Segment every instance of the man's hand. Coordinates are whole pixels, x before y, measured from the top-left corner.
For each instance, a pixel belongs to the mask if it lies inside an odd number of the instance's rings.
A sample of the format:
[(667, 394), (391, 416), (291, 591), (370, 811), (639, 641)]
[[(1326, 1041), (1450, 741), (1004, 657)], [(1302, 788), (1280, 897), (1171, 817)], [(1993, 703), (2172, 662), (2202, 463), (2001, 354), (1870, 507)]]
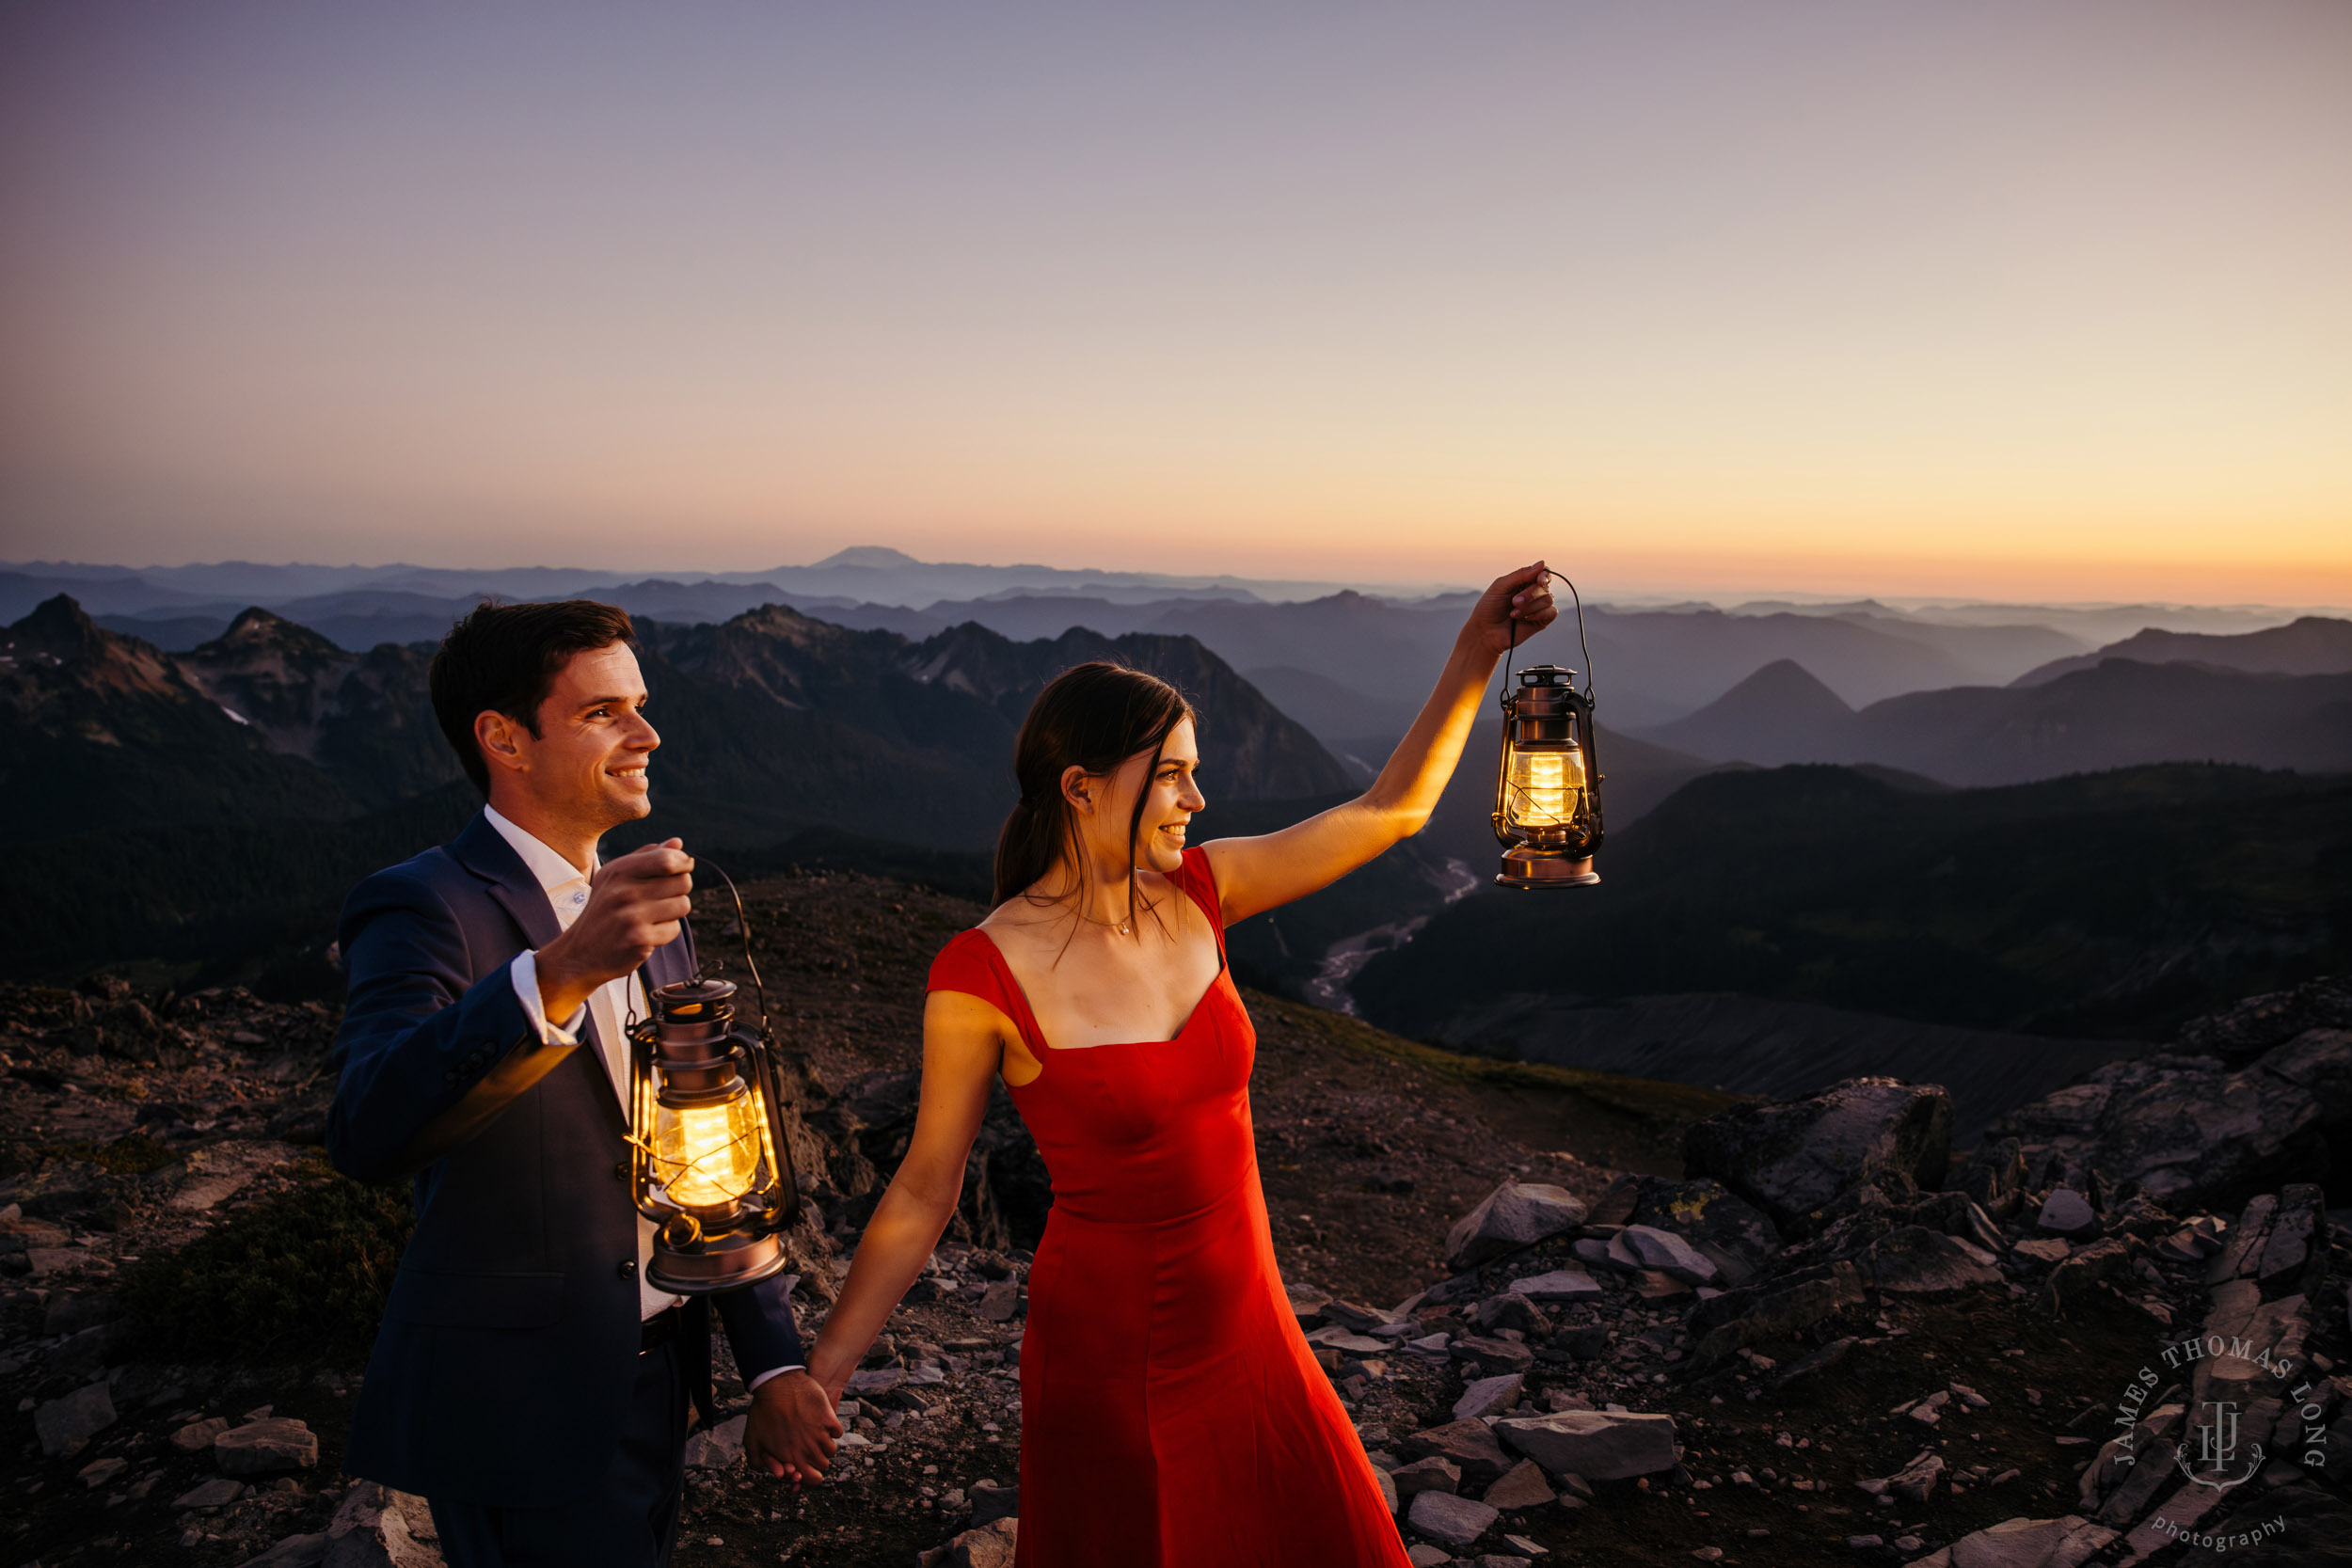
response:
[(656, 950), (675, 941), (691, 909), (692, 859), (682, 850), (680, 839), (673, 838), (659, 845), (649, 845), (605, 863), (594, 876), (588, 903), (569, 928), (539, 950), (535, 958), (543, 1013), (551, 1022), (570, 1019), (599, 986), (635, 972)]
[(745, 1428), (744, 1451), (748, 1465), (796, 1485), (814, 1484), (831, 1465), (843, 1428), (824, 1389), (804, 1370), (793, 1370), (767, 1380), (755, 1391)]

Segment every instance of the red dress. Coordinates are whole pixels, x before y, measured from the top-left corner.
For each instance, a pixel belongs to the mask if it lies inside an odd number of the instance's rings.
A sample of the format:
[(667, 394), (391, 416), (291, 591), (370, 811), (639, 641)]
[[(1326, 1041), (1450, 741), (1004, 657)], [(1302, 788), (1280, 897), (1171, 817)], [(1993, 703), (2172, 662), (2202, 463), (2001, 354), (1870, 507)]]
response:
[[(1230, 1568), (1253, 1563), (1299, 1568), (1406, 1568), (1408, 1561), (1353, 1427), (1300, 1332), (1278, 1274), (1256, 1160), (1247, 1085), (1254, 1060), (1255, 1030), (1224, 966), (1174, 1039), (1052, 1050), (994, 942), (977, 928), (955, 936), (932, 963), (928, 988), (975, 994), (1014, 1021), (1043, 1072), (1009, 1092), (1051, 1171), (1055, 1199), (1031, 1272), (1021, 1370), (1023, 1408), (1018, 1568)], [(1172, 880), (1206, 912), (1224, 956), (1219, 902), (1203, 851), (1190, 848)]]

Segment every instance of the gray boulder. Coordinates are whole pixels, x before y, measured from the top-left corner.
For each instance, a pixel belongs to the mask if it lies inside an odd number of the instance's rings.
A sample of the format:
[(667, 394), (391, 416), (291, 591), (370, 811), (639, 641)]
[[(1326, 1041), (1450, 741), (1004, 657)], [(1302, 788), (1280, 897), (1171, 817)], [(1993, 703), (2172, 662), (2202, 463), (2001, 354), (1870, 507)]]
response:
[(1980, 1285), (1998, 1285), (2004, 1281), (1995, 1258), (1969, 1242), (1918, 1226), (1903, 1226), (1869, 1244), (1859, 1262), (1871, 1283), (1883, 1291), (1920, 1294), (1960, 1290)]
[(2075, 1515), (2054, 1519), (2014, 1518), (1974, 1532), (1931, 1554), (1915, 1560), (1911, 1568), (2077, 1568), (2116, 1539), (2118, 1532)]
[(1529, 1372), (1534, 1364), (1534, 1352), (1525, 1342), (1507, 1338), (1466, 1336), (1454, 1340), (1449, 1348), (1452, 1358), (1475, 1368), (1486, 1377)]
[(1458, 1492), (1461, 1476), (1460, 1468), (1442, 1457), (1433, 1455), (1401, 1466), (1387, 1474), (1393, 1492), (1401, 1499), (1413, 1497), (1425, 1491)]
[(1675, 1233), (1642, 1225), (1629, 1225), (1619, 1236), (1645, 1268), (1655, 1270), (1688, 1285), (1714, 1284), (1720, 1273), (1714, 1263), (1689, 1242)]
[(1651, 1175), (1632, 1179), (1633, 1204), (1624, 1224), (1652, 1227), (1686, 1238), (1715, 1263), (1724, 1278), (1715, 1283), (1746, 1284), (1781, 1245), (1781, 1238), (1767, 1215), (1717, 1181), (1706, 1179), (1674, 1181)]
[(200, 1483), (174, 1499), (171, 1506), (175, 1511), (184, 1512), (215, 1510), (237, 1501), (249, 1490), (246, 1484), (232, 1478), (215, 1478)]
[(1523, 1374), (1512, 1373), (1471, 1380), (1453, 1407), (1453, 1415), (1457, 1420), (1480, 1418), (1491, 1415), (1499, 1415), (1518, 1404), (1522, 1395), (1525, 1380)]
[(216, 1465), (224, 1474), (241, 1476), (269, 1474), (315, 1466), (319, 1449), (317, 1436), (300, 1420), (278, 1418), (252, 1421), (219, 1433), (211, 1447)]
[(2059, 1187), (2052, 1190), (2043, 1200), (2035, 1220), (2037, 1230), (2070, 1239), (2078, 1239), (2097, 1233), (2101, 1227), (2099, 1215), (2087, 1199), (2070, 1188)]
[(423, 1498), (367, 1481), (358, 1481), (347, 1492), (328, 1527), (324, 1568), (446, 1568), (429, 1507)]
[(1448, 1493), (1429, 1491), (1415, 1496), (1406, 1515), (1412, 1528), (1428, 1539), (1449, 1547), (1465, 1547), (1474, 1543), (1500, 1519), (1500, 1511), (1485, 1503)]
[(976, 1527), (991, 1523), (998, 1519), (1017, 1517), (1019, 1513), (1018, 1485), (1002, 1485), (984, 1477), (970, 1487), (971, 1523)]
[(684, 1448), (684, 1465), (689, 1469), (716, 1472), (731, 1470), (742, 1462), (748, 1416), (737, 1415), (707, 1430), (698, 1430), (689, 1435)]
[(1504, 1418), (1495, 1423), (1495, 1436), (1550, 1473), (1571, 1473), (1592, 1480), (1621, 1480), (1670, 1470), (1677, 1465), (1673, 1419), (1667, 1415), (1570, 1410), (1541, 1416)]
[(1695, 1365), (1705, 1369), (1728, 1359), (1740, 1350), (1793, 1335), (1865, 1301), (1865, 1284), (1855, 1260), (1840, 1259), (1827, 1265), (1813, 1266), (1779, 1279), (1737, 1291), (1698, 1304), (1687, 1320), (1690, 1332), (1700, 1338), (1692, 1355)]
[(117, 1418), (107, 1386), (103, 1382), (84, 1386), (60, 1398), (39, 1404), (35, 1414), (36, 1433), (43, 1453), (53, 1457), (75, 1454), (97, 1433), (112, 1424)]
[(247, 1560), (239, 1568), (316, 1568), (323, 1562), (327, 1547), (327, 1536), (323, 1532), (289, 1535), (258, 1556)]
[(1514, 1252), (1583, 1224), (1587, 1212), (1585, 1204), (1561, 1187), (1506, 1180), (1453, 1227), (1447, 1238), (1446, 1254), (1450, 1265), (1459, 1271)]
[(2078, 1084), (2014, 1110), (1994, 1123), (1988, 1137), (2018, 1139), (2028, 1169), (2058, 1168), (2072, 1183), (2095, 1171), (2107, 1183), (2134, 1183), (2171, 1212), (2230, 1206), (2289, 1182), (2322, 1181), (2329, 1171), (2329, 1142), (2352, 1136), (2352, 1029), (2309, 1030), (2234, 1071), (2215, 1056), (2160, 1055), (2107, 1065)]
[(1534, 1460), (1523, 1460), (1487, 1489), (1483, 1498), (1489, 1506), (1507, 1512), (1548, 1506), (1555, 1500), (1555, 1495), (1539, 1465)]
[(1415, 1457), (1439, 1456), (1456, 1466), (1464, 1475), (1482, 1486), (1500, 1479), (1514, 1463), (1505, 1455), (1494, 1432), (1483, 1419), (1459, 1419), (1410, 1434), (1397, 1445), (1406, 1453)]
[(1534, 1302), (1551, 1303), (1598, 1299), (1606, 1293), (1604, 1290), (1584, 1269), (1563, 1268), (1514, 1280), (1506, 1287), (1507, 1292), (1521, 1295)]
[(1018, 1519), (1005, 1516), (986, 1526), (964, 1530), (948, 1542), (946, 1561), (950, 1568), (1010, 1568), (1016, 1558), (1018, 1538)]
[(1933, 1190), (1941, 1185), (1948, 1164), (1951, 1123), (1950, 1098), (1941, 1086), (1909, 1085), (1890, 1078), (1851, 1078), (1798, 1100), (1739, 1105), (1691, 1126), (1685, 1133), (1683, 1151), (1687, 1176), (1713, 1178), (1760, 1209), (1782, 1234), (1805, 1234), (1818, 1223), (1816, 1215), (1836, 1198), (1871, 1181)]
[(2179, 1042), (2185, 1053), (2217, 1056), (2233, 1065), (2248, 1061), (2315, 1029), (2352, 1029), (2352, 984), (2324, 976), (2283, 991), (2256, 995), (2214, 1014), (2191, 1021), (2180, 1032)]

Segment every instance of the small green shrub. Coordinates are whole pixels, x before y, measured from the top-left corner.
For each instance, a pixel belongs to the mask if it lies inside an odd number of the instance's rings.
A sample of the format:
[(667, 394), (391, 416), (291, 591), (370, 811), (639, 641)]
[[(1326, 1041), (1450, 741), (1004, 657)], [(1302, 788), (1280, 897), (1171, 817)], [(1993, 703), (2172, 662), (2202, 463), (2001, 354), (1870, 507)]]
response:
[(349, 1360), (363, 1357), (373, 1343), (399, 1259), (414, 1223), (406, 1186), (369, 1188), (322, 1167), (319, 1180), (232, 1217), (178, 1252), (143, 1260), (125, 1280), (125, 1307), (136, 1348), (150, 1354), (190, 1360), (262, 1360), (317, 1354)]

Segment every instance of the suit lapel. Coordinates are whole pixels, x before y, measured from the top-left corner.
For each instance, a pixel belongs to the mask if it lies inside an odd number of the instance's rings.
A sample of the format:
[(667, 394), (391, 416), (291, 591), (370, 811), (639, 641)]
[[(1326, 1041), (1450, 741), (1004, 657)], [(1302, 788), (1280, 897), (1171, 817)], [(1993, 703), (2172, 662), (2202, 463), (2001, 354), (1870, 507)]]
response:
[[(449, 847), (453, 856), (472, 874), (484, 879), (494, 901), (510, 916), (525, 940), (523, 945), (536, 951), (559, 937), (563, 928), (546, 891), (503, 835), (479, 812)], [(615, 1085), (593, 1006), (588, 1008), (581, 1035), (583, 1053), (595, 1056), (588, 1066), (604, 1088), (603, 1100), (625, 1128), (627, 1085)]]
[(485, 881), (493, 899), (509, 914), (525, 939), (524, 945), (535, 950), (554, 941), (563, 929), (545, 891), (514, 848), (483, 814), (478, 813), (450, 847), (450, 852), (466, 869)]

